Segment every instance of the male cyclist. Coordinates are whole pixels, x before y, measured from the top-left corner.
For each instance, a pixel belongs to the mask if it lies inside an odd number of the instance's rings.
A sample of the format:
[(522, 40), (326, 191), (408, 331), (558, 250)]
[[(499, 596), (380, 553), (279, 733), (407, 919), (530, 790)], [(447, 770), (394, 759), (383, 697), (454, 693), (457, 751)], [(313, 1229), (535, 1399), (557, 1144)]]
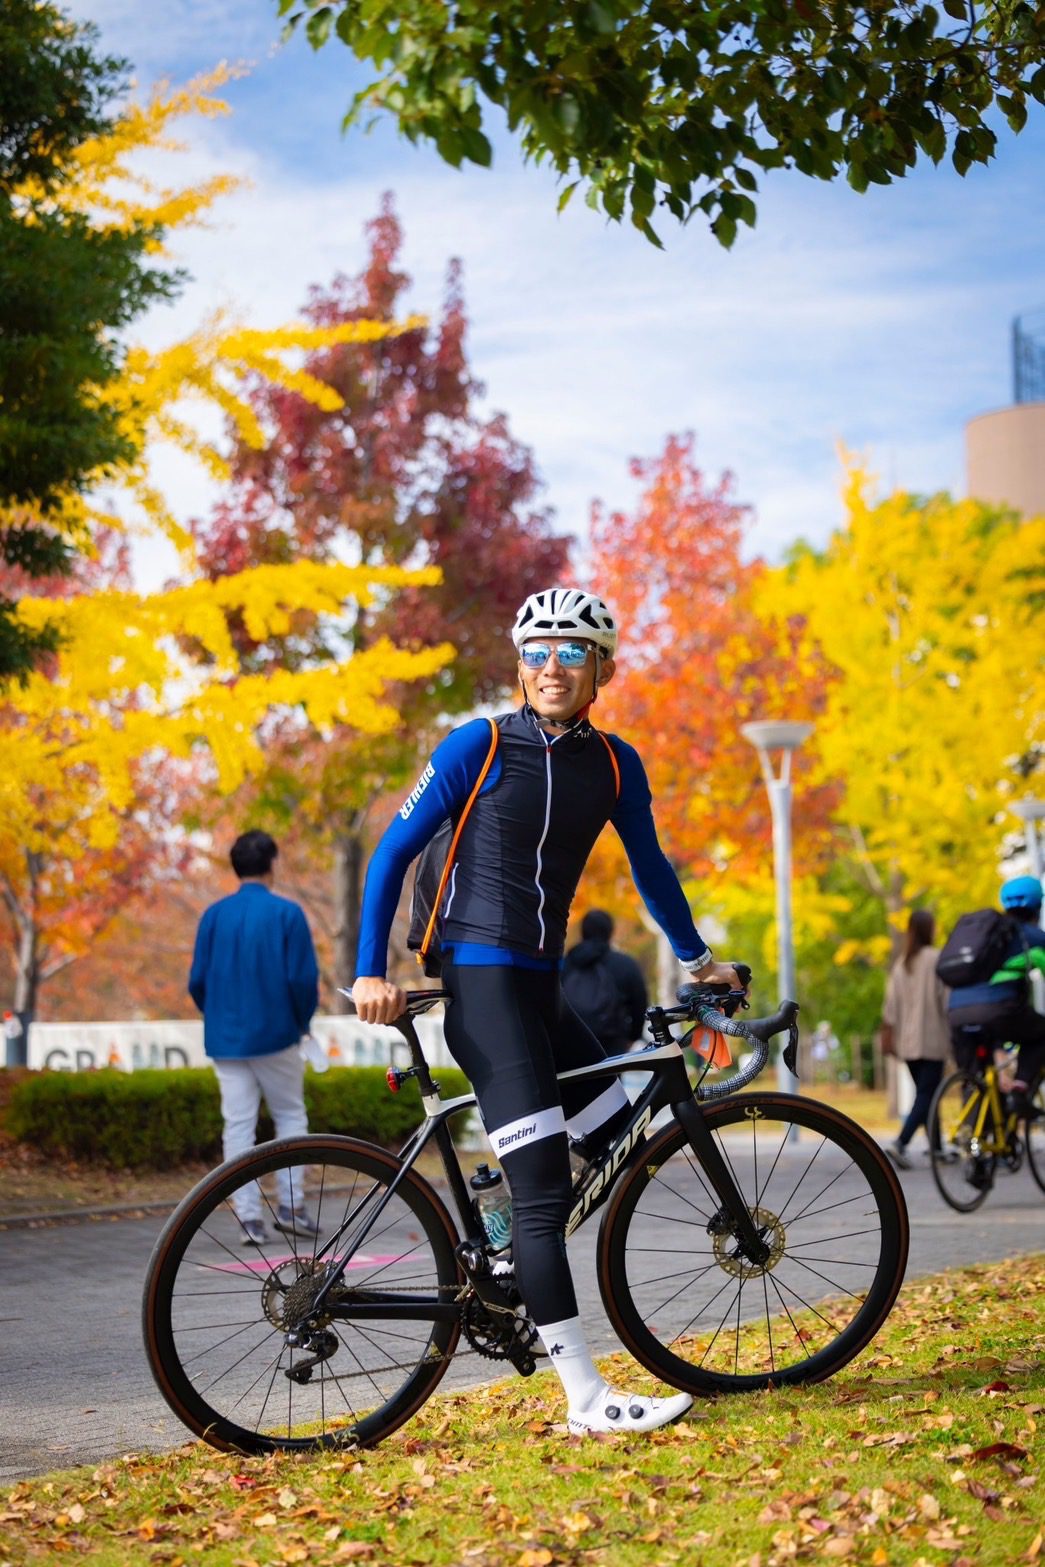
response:
[(1035, 1113), (1026, 1093), (1045, 1061), (1045, 1018), (1031, 1006), (1030, 977), (1034, 969), (1045, 973), (1045, 930), (1041, 929), (1042, 885), (1037, 877), (1022, 876), (1006, 881), (1000, 889), (1000, 905), (1016, 922), (1006, 959), (986, 983), (952, 989), (949, 1000), (948, 1021), (957, 1053), (963, 1042), (961, 1031), (967, 1025), (982, 1025), (997, 1045), (1009, 1042), (1019, 1044), (1013, 1093), (1014, 1106), (1022, 1114)]
[[(522, 604), (512, 631), (524, 700), (521, 709), (499, 717), (495, 757), (464, 825), (441, 913), (442, 981), (450, 996), (444, 1021), (447, 1046), (474, 1086), (483, 1123), (509, 1181), (513, 1204), (512, 1254), (518, 1288), (566, 1392), (570, 1432), (650, 1430), (680, 1417), (692, 1402), (687, 1394), (664, 1400), (611, 1391), (590, 1359), (568, 1264), (564, 1234), (570, 1208), (570, 1140), (595, 1152), (628, 1122), (631, 1110), (619, 1080), (558, 1084), (555, 1074), (605, 1059), (605, 1051), (561, 996), (559, 973), (570, 907), (584, 865), (604, 824), (611, 821), (625, 845), (637, 887), (688, 974), (704, 982), (740, 984), (733, 966), (718, 963), (695, 928), (685, 896), (657, 840), (648, 782), (637, 752), (623, 740), (597, 732), (588, 716), (599, 689), (613, 678), (618, 633), (614, 618), (601, 598), (580, 589), (554, 588), (533, 594)], [(489, 752), (490, 725), (479, 718), (452, 732), (438, 748), (375, 851), (366, 880), (353, 1001), (362, 1020), (389, 1023), (404, 1011), (405, 993), (385, 979), (388, 936), (407, 867), (447, 817), (458, 819)]]

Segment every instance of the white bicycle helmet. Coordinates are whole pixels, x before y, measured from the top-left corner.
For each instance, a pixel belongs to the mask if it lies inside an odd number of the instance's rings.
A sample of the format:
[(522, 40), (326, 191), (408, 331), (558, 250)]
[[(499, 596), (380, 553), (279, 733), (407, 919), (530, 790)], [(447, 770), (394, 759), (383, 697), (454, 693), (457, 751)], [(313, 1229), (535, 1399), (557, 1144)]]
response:
[(550, 588), (530, 595), (519, 609), (512, 631), (512, 638), (517, 650), (524, 642), (547, 636), (564, 637), (577, 636), (593, 643), (606, 655), (612, 657), (617, 647), (618, 629), (612, 613), (600, 597), (583, 589), (571, 588)]

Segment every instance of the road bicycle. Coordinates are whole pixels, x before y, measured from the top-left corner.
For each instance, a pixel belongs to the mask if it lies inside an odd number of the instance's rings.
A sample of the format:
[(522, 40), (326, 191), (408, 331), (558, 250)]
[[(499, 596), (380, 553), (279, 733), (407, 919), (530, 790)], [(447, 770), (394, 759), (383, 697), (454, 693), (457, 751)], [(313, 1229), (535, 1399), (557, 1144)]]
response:
[(943, 1080), (932, 1099), (927, 1122), (933, 1175), (940, 1194), (951, 1207), (961, 1212), (972, 1212), (985, 1201), (992, 1188), (999, 1163), (1013, 1173), (1026, 1162), (1037, 1185), (1045, 1192), (1045, 1073), (1039, 1074), (1026, 1097), (1038, 1116), (1028, 1116), (1012, 1107), (1002, 1086), (994, 1041), (982, 1025), (967, 1025), (964, 1049), (958, 1045), (959, 1060), (967, 1056), (970, 1063)]
[[(216, 1447), (252, 1453), (372, 1445), (397, 1429), (431, 1397), (458, 1350), (533, 1373), (536, 1332), (524, 1313), (506, 1253), (495, 1254), (457, 1158), (448, 1123), (475, 1107), (473, 1094), (442, 1101), (411, 1020), (447, 998), (442, 990), (413, 991), (397, 1027), (410, 1047), (412, 1066), (387, 1070), (390, 1088), (417, 1079), (425, 1118), (398, 1155), (361, 1140), (321, 1133), (264, 1144), (208, 1174), (181, 1203), (159, 1236), (149, 1265), (143, 1305), (144, 1338), (151, 1369), (168, 1404), (190, 1429)], [(746, 1022), (734, 1016), (745, 992), (686, 985), (676, 1007), (650, 1009), (651, 1046), (560, 1075), (562, 1079), (649, 1073), (626, 1128), (575, 1178), (568, 1236), (602, 1208), (597, 1250), (598, 1282), (609, 1320), (625, 1347), (657, 1378), (695, 1394), (728, 1393), (819, 1381), (839, 1371), (870, 1342), (888, 1316), (904, 1276), (910, 1230), (902, 1190), (878, 1145), (849, 1118), (810, 1099), (775, 1093), (740, 1093), (764, 1070), (772, 1037), (787, 1030), (784, 1058), (793, 1070), (797, 1047), (796, 1003), (786, 1002), (770, 1017)], [(272, 1225), (289, 1185), (300, 1220), (245, 1258), (235, 1200), (256, 1182)], [(705, 1062), (691, 1083), (684, 1048), (698, 1028), (739, 1036), (751, 1052), (725, 1081), (706, 1081)], [(416, 1169), (421, 1153), (435, 1148), (444, 1170), (446, 1199)]]

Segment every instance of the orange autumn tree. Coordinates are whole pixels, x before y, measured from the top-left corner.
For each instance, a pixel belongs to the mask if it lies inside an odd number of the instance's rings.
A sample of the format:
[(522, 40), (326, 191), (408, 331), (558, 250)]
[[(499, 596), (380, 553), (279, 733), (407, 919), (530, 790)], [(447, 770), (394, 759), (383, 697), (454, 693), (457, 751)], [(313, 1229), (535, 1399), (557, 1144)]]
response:
[[(768, 806), (755, 752), (740, 734), (740, 724), (757, 717), (813, 718), (823, 702), (826, 675), (815, 649), (799, 642), (799, 620), (766, 629), (753, 613), (751, 588), (765, 570), (761, 562), (744, 562), (741, 552), (747, 509), (735, 500), (731, 475), (712, 483), (695, 463), (693, 435), (669, 436), (658, 459), (632, 461), (631, 472), (643, 488), (631, 511), (592, 507), (590, 580), (613, 607), (622, 626), (617, 677), (598, 698), (597, 722), (636, 744), (648, 771), (661, 841), (685, 885), (695, 892), (725, 875), (742, 879), (758, 875), (771, 853)], [(599, 842), (577, 907), (597, 901), (633, 919), (638, 903), (617, 835), (605, 834)], [(804, 806), (796, 815), (795, 857), (798, 868), (821, 859), (829, 838), (830, 788), (807, 789), (800, 758), (795, 784)]]

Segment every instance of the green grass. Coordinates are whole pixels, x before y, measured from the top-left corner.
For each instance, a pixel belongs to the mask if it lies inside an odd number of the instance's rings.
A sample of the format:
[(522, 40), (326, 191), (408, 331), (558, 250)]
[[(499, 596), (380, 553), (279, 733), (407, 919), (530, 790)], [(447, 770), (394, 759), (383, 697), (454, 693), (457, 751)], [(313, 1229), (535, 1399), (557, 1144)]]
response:
[[(0, 1494), (0, 1563), (154, 1563), (169, 1567), (262, 1567), (282, 1563), (463, 1567), (669, 1567), (786, 1567), (815, 1559), (881, 1567), (986, 1567), (1042, 1561), (1041, 1425), (1045, 1414), (1045, 1257), (1033, 1257), (952, 1272), (906, 1285), (889, 1323), (870, 1350), (832, 1382), (822, 1386), (697, 1404), (685, 1424), (645, 1437), (567, 1438), (557, 1382), (551, 1373), (434, 1398), (420, 1415), (379, 1448), (363, 1453), (304, 1459), (248, 1460), (193, 1445), (163, 1457), (137, 1456), (22, 1483)], [(649, 1388), (650, 1380), (622, 1356), (604, 1363), (614, 1379)]]

